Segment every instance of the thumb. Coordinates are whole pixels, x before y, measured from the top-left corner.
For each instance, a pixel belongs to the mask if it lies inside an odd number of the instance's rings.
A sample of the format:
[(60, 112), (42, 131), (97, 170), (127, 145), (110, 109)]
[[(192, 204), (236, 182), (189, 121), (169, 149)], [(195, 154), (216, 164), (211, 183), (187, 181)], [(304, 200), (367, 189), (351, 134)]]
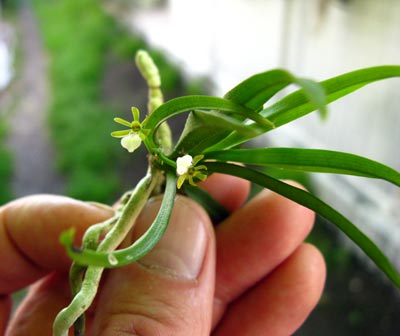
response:
[[(96, 312), (91, 330), (91, 335), (186, 335), (209, 335), (211, 330), (212, 306), (214, 293), (215, 259), (214, 233), (210, 220), (204, 210), (193, 201), (179, 195), (176, 199), (169, 226), (163, 237), (153, 250), (138, 262), (131, 265), (110, 271), (107, 277), (98, 302)], [(160, 206), (161, 200), (156, 198), (148, 203), (137, 222), (133, 234), (135, 239), (142, 234), (154, 219)]]

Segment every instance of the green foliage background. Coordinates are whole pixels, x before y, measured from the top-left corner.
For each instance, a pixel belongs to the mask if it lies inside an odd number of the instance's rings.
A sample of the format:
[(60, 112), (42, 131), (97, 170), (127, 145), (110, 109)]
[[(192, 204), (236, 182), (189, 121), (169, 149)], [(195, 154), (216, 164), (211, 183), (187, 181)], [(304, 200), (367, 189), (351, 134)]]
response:
[[(4, 204), (12, 199), (11, 181), (13, 168), (14, 168), (12, 155), (7, 147), (6, 141), (8, 132), (8, 128), (9, 126), (7, 121), (9, 106), (1, 106), (0, 113), (0, 205)], [(6, 7), (2, 9), (2, 14), (5, 19), (10, 22), (14, 22), (15, 20), (16, 11), (18, 6), (18, 0), (9, 2)], [(18, 62), (20, 62), (18, 50), (16, 52), (14, 63), (17, 65)]]
[(1, 115), (0, 118), (0, 176), (0, 205), (5, 203), (10, 200), (12, 196), (10, 183), (12, 172), (13, 167), (11, 154), (8, 150), (5, 145), (5, 140), (7, 132), (6, 130), (6, 126), (5, 122), (1, 120)]
[[(115, 126), (112, 120), (115, 115), (121, 115), (125, 111), (118, 111), (103, 98), (102, 86), (107, 60), (110, 55), (121, 61), (131, 60), (133, 68), (133, 57), (138, 49), (147, 47), (143, 39), (128, 33), (109, 15), (104, 12), (100, 2), (93, 0), (59, 0), (55, 1), (35, 0), (33, 2), (50, 60), (49, 71), (53, 98), (49, 114), (49, 121), (52, 135), (58, 154), (58, 166), (67, 177), (67, 194), (80, 199), (110, 202), (122, 191), (123, 185), (118, 169), (124, 160), (122, 151), (117, 141), (108, 136)], [(163, 87), (166, 92), (170, 91), (179, 84), (181, 74), (158, 52), (153, 50), (152, 54), (158, 64), (163, 77)], [(129, 112), (130, 106), (125, 107)]]

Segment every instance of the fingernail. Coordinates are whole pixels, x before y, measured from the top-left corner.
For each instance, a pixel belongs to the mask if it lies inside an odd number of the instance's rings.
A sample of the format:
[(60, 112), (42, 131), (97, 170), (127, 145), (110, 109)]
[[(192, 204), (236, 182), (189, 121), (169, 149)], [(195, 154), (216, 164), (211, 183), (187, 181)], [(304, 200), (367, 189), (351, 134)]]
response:
[[(185, 198), (178, 196), (175, 203), (174, 208), (169, 225), (164, 235), (153, 250), (139, 261), (142, 265), (162, 272), (173, 277), (192, 280), (197, 278), (201, 269), (207, 245), (207, 238), (204, 220), (204, 216)], [(147, 204), (138, 221), (133, 234), (136, 240), (152, 223), (160, 207), (161, 201), (159, 198)]]

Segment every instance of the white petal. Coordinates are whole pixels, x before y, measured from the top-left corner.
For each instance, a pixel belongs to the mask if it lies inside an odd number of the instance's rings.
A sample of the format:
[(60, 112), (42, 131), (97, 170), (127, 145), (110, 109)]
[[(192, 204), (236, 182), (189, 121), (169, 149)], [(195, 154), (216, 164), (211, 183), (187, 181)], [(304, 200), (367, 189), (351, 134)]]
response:
[(121, 146), (128, 150), (131, 153), (137, 149), (140, 145), (142, 141), (138, 133), (136, 132), (132, 132), (122, 138), (121, 141)]
[(176, 171), (178, 176), (180, 176), (187, 173), (189, 168), (192, 166), (193, 160), (192, 156), (187, 154), (182, 157), (177, 158), (176, 163), (177, 163), (177, 167)]

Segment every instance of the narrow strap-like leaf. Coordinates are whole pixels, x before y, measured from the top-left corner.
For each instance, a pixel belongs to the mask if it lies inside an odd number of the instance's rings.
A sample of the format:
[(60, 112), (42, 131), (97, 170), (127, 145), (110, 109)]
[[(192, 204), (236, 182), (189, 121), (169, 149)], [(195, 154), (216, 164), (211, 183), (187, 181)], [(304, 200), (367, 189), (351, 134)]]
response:
[(244, 114), (252, 111), (246, 107), (237, 104), (231, 101), (221, 98), (210, 96), (185, 96), (173, 99), (165, 103), (155, 110), (143, 123), (143, 127), (150, 129), (154, 129), (163, 122), (172, 117), (181, 113), (196, 110), (217, 110), (223, 112)]
[(254, 75), (243, 81), (234, 88), (224, 95), (225, 98), (255, 110), (261, 109), (266, 102), (279, 91), (291, 84), (296, 84), (303, 88), (311, 102), (320, 110), (322, 114), (326, 114), (326, 104), (324, 92), (322, 88), (319, 84), (311, 80), (302, 78), (298, 78), (286, 70), (280, 69), (276, 69)]
[(248, 118), (254, 120), (258, 124), (268, 126), (268, 129), (272, 129), (274, 126), (270, 121), (244, 106), (235, 103), (229, 100), (221, 98), (209, 96), (186, 96), (173, 99), (163, 104), (155, 110), (152, 114), (148, 116), (142, 124), (143, 128), (150, 130), (148, 142), (151, 142), (154, 135), (158, 127), (166, 120), (181, 113), (198, 110), (207, 111), (217, 111), (222, 113), (239, 115), (241, 120)]
[(66, 246), (67, 253), (73, 260), (79, 264), (85, 265), (98, 266), (109, 268), (117, 267), (129, 264), (139, 259), (148, 253), (158, 242), (167, 228), (174, 204), (176, 192), (176, 178), (175, 174), (168, 174), (165, 192), (160, 209), (153, 223), (145, 233), (129, 247), (111, 252), (98, 252), (93, 250), (87, 249), (80, 250), (72, 246), (73, 240), (72, 232), (68, 231), (60, 238), (62, 243)]
[(170, 156), (170, 158), (175, 158), (183, 153), (189, 153), (193, 155), (201, 154), (206, 149), (225, 137), (232, 131), (245, 135), (252, 136), (263, 133), (266, 129), (271, 127), (269, 125), (265, 126), (256, 124), (256, 127), (251, 128), (235, 118), (213, 111), (209, 111), (205, 112), (201, 111), (194, 111), (189, 116), (183, 131), (179, 139)]
[[(235, 131), (241, 134), (246, 135), (253, 136), (257, 133), (256, 129), (252, 129), (246, 126), (243, 122), (229, 116), (213, 111), (204, 112), (202, 111), (194, 111), (193, 113), (205, 124), (212, 125), (217, 128), (219, 128), (231, 131)], [(271, 129), (274, 127), (269, 124), (266, 125), (264, 124), (265, 129)], [(258, 129), (262, 129), (261, 126), (257, 125)], [(203, 136), (207, 136), (206, 134)]]
[(226, 93), (224, 97), (237, 103), (248, 107), (255, 110), (259, 109), (274, 95), (289, 84), (293, 82), (293, 76), (288, 71), (281, 69), (275, 69), (269, 71), (254, 75), (248, 78)]
[[(326, 101), (328, 104), (361, 88), (368, 84), (381, 80), (400, 76), (400, 66), (391, 65), (361, 69), (322, 81), (320, 84), (324, 89), (326, 96)], [(310, 101), (310, 94), (301, 89), (290, 94), (260, 112), (260, 114), (272, 121), (276, 127), (281, 126), (299, 118), (317, 109), (314, 103)], [(227, 148), (231, 148), (240, 144), (251, 138), (233, 132), (208, 150), (217, 150)]]
[(303, 78), (299, 78), (294, 82), (301, 87), (305, 95), (308, 99), (310, 103), (314, 106), (314, 109), (317, 109), (320, 113), (320, 115), (324, 120), (327, 116), (327, 101), (325, 91), (323, 86), (319, 83), (315, 81), (308, 79)]
[[(354, 71), (320, 82), (325, 91), (328, 103), (332, 102), (359, 89), (364, 86), (373, 82), (388, 78), (400, 76), (400, 66), (378, 66)], [(310, 102), (309, 98), (305, 93), (303, 88), (289, 95), (262, 111), (261, 114), (271, 120), (277, 127), (299, 118), (315, 110), (314, 104)]]
[(218, 172), (228, 174), (246, 179), (261, 186), (269, 189), (314, 211), (338, 227), (342, 231), (361, 248), (388, 277), (396, 286), (400, 288), (400, 276), (394, 267), (388, 259), (374, 243), (349, 220), (330, 206), (318, 198), (303, 190), (282, 182), (267, 175), (241, 166), (225, 163), (217, 163), (209, 162), (207, 166), (209, 172)]
[(347, 153), (327, 150), (288, 148), (258, 148), (256, 149), (244, 149), (209, 152), (205, 154), (205, 159), (209, 159), (221, 161), (228, 161), (239, 162), (252, 165), (271, 166), (285, 169), (310, 172), (318, 172), (340, 174), (344, 174), (383, 179), (400, 187), (400, 173), (393, 169), (383, 164), (363, 157)]

